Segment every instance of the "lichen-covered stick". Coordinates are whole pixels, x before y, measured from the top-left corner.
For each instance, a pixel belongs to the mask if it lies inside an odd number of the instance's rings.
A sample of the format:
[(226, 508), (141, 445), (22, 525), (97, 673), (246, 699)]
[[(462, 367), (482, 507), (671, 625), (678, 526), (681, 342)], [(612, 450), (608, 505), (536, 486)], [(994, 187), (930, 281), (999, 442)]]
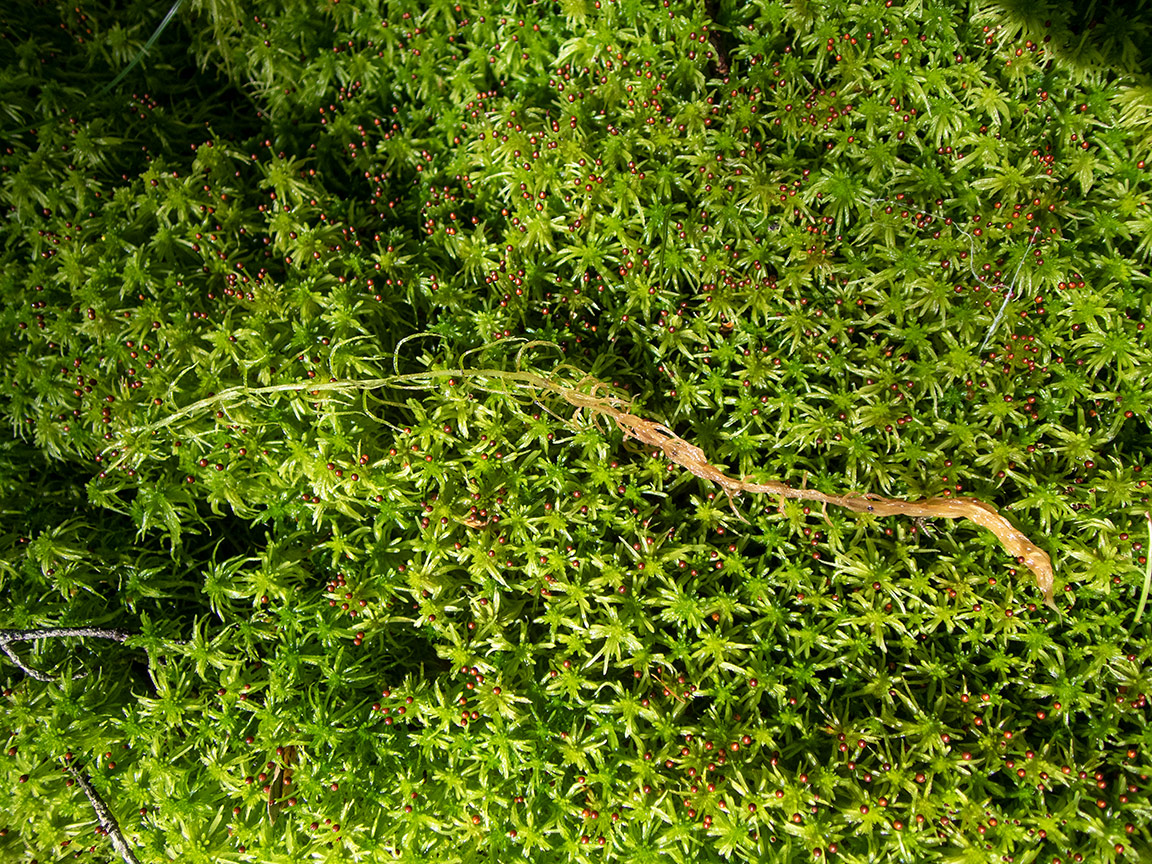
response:
[(85, 794), (94, 810), (101, 826), (107, 834), (116, 850), (127, 864), (140, 864), (132, 848), (124, 837), (117, 820), (90, 781), (87, 775), (70, 765), (66, 768), (77, 784)]

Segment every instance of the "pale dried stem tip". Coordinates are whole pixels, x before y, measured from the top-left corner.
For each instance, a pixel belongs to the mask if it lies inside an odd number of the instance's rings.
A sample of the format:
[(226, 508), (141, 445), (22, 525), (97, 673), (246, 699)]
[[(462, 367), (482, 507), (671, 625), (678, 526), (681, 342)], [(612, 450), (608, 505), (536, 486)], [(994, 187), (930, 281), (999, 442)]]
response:
[[(12, 649), (9, 643), (21, 641), (35, 641), (43, 639), (77, 636), (110, 639), (122, 643), (131, 636), (129, 632), (116, 629), (94, 628), (47, 628), (45, 629), (17, 631), (9, 630), (0, 630), (0, 648), (16, 666), (33, 679), (44, 682), (54, 681), (55, 678), (26, 665)], [(78, 673), (73, 680), (82, 678), (88, 673)]]
[(139, 864), (138, 860), (122, 833), (117, 820), (85, 774), (69, 764), (66, 768), (88, 799), (96, 814), (101, 827), (106, 831), (114, 847), (127, 864)]

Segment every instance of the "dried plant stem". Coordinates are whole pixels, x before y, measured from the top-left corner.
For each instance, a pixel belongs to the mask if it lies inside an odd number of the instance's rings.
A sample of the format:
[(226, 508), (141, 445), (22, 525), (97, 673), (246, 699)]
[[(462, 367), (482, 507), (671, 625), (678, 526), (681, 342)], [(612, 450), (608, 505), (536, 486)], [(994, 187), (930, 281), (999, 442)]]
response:
[(69, 764), (67, 770), (88, 799), (96, 814), (101, 827), (106, 831), (115, 849), (127, 864), (139, 864), (138, 860), (122, 833), (118, 822), (107, 805), (92, 784), (88, 776)]
[[(17, 667), (30, 677), (43, 682), (54, 681), (55, 678), (26, 665), (9, 645), (13, 642), (28, 641), (75, 636), (101, 638), (123, 642), (131, 636), (129, 632), (116, 629), (94, 628), (45, 628), (43, 629), (18, 631), (8, 630), (0, 630), (0, 648)], [(87, 673), (81, 673), (75, 678), (82, 678)]]
[[(984, 339), (978, 350), (981, 352), (985, 350), (995, 333), (1003, 317), (1009, 302), (1013, 299), (1016, 281), (1025, 259), (1023, 255), (1008, 286), (1004, 299), (991, 324)], [(1030, 238), (1028, 246), (1030, 247), (1040, 233), (1040, 229), (1038, 225)]]
[[(710, 42), (716, 55), (714, 63), (718, 74), (723, 77), (728, 77), (730, 70), (729, 56), (726, 47), (723, 32), (717, 29), (712, 29), (709, 33)], [(718, 0), (704, 0), (705, 15), (713, 22), (718, 22), (719, 5)]]
[[(36, 680), (46, 682), (55, 681), (53, 677), (27, 666), (11, 648), (11, 643), (65, 637), (86, 637), (107, 639), (124, 643), (133, 633), (115, 628), (102, 628), (80, 627), (76, 628), (44, 628), (28, 630), (0, 630), (0, 648), (18, 668)], [(114, 847), (127, 864), (139, 864), (138, 860), (122, 833), (117, 820), (92, 784), (88, 776), (72, 765), (67, 765), (66, 769), (87, 797), (96, 814), (101, 827), (106, 831)]]
[(1054, 609), (1054, 570), (1049, 555), (1031, 541), (992, 506), (973, 498), (937, 497), (911, 502), (868, 494), (831, 495), (814, 489), (796, 488), (780, 482), (751, 483), (731, 477), (709, 463), (701, 449), (680, 437), (667, 427), (630, 413), (628, 401), (611, 395), (599, 396), (595, 393), (607, 386), (589, 377), (571, 387), (532, 373), (456, 369), (402, 377), (409, 380), (432, 377), (474, 378), (483, 377), (510, 382), (557, 395), (581, 412), (610, 417), (626, 436), (657, 448), (670, 460), (699, 477), (717, 483), (730, 497), (742, 492), (770, 494), (781, 498), (807, 500), (878, 516), (900, 515), (918, 518), (968, 519), (993, 532), (1005, 550), (1034, 573), (1046, 604)]
[(757, 484), (730, 477), (708, 462), (703, 451), (664, 426), (631, 413), (629, 400), (609, 394), (607, 385), (587, 375), (570, 384), (555, 374), (551, 377), (523, 371), (472, 369), (445, 369), (360, 381), (342, 381), (314, 384), (305, 383), (257, 388), (234, 388), (198, 402), (161, 421), (133, 432), (151, 431), (171, 424), (179, 417), (206, 406), (225, 403), (235, 396), (250, 397), (278, 392), (338, 393), (387, 388), (424, 390), (438, 381), (452, 379), (471, 380), (474, 386), (493, 392), (508, 394), (508, 385), (537, 395), (546, 393), (559, 397), (577, 409), (573, 419), (583, 413), (611, 418), (626, 436), (657, 448), (670, 460), (699, 477), (716, 483), (731, 497), (743, 492), (769, 494), (781, 498), (814, 501), (876, 516), (901, 515), (916, 518), (966, 518), (994, 533), (1005, 550), (1034, 573), (1046, 604), (1055, 610), (1053, 565), (1048, 554), (1031, 541), (992, 506), (973, 498), (936, 497), (913, 502), (867, 494), (830, 495), (814, 489), (796, 488), (780, 482)]

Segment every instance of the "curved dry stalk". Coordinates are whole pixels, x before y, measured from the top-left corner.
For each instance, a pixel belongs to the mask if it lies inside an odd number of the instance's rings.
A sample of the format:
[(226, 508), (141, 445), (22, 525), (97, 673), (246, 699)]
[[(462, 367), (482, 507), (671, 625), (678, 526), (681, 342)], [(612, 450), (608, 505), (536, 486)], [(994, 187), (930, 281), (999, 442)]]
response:
[[(717, 483), (730, 498), (742, 492), (769, 494), (782, 498), (807, 500), (842, 507), (854, 512), (878, 515), (902, 515), (917, 518), (966, 518), (994, 533), (1005, 550), (1034, 573), (1046, 604), (1055, 610), (1053, 565), (1050, 556), (1022, 533), (991, 505), (973, 498), (936, 497), (917, 501), (906, 501), (869, 494), (830, 495), (814, 489), (796, 488), (780, 482), (757, 484), (730, 477), (708, 462), (703, 451), (660, 423), (650, 421), (629, 412), (630, 401), (613, 395), (595, 395), (609, 385), (587, 374), (573, 383), (519, 370), (455, 369), (434, 370), (361, 381), (311, 382), (255, 388), (232, 388), (197, 402), (156, 423), (132, 431), (152, 431), (171, 425), (177, 418), (236, 397), (249, 397), (281, 392), (338, 393), (384, 388), (423, 389), (445, 379), (466, 379), (487, 392), (509, 395), (506, 387), (497, 386), (495, 382), (508, 383), (539, 393), (553, 393), (577, 409), (577, 415), (610, 417), (626, 436), (660, 449), (668, 459), (701, 478)], [(578, 370), (565, 363), (559, 368)]]
[[(571, 386), (529, 372), (455, 369), (401, 376), (408, 382), (423, 378), (430, 383), (439, 378), (496, 378), (558, 395), (582, 413), (610, 417), (627, 437), (656, 447), (670, 460), (699, 477), (717, 483), (730, 497), (743, 492), (768, 494), (783, 498), (806, 500), (879, 516), (900, 515), (916, 518), (965, 518), (992, 532), (1010, 555), (1033, 572), (1046, 604), (1054, 609), (1054, 571), (1050, 556), (1030, 540), (991, 505), (974, 498), (935, 497), (918, 501), (907, 501), (870, 494), (831, 495), (815, 489), (796, 488), (780, 482), (751, 483), (728, 476), (709, 462), (701, 449), (680, 437), (665, 425), (642, 418), (630, 412), (628, 400), (611, 395), (599, 396), (595, 394), (608, 385), (588, 375)], [(587, 391), (578, 389), (588, 384)]]
[(283, 748), (283, 760), (276, 764), (274, 773), (269, 788), (266, 805), (269, 823), (274, 824), (282, 808), (280, 799), (284, 796), (284, 787), (291, 785), (291, 779), (297, 757), (297, 751), (295, 745), (289, 745)]
[(1046, 604), (1054, 609), (1054, 573), (1050, 556), (1032, 542), (991, 505), (974, 498), (937, 497), (912, 502), (869, 494), (830, 495), (814, 489), (796, 488), (780, 482), (757, 484), (730, 477), (708, 462), (702, 450), (681, 438), (663, 424), (649, 421), (621, 409), (619, 399), (595, 397), (575, 391), (561, 391), (560, 395), (576, 407), (611, 417), (628, 437), (659, 448), (668, 459), (699, 477), (717, 483), (730, 497), (743, 492), (770, 494), (783, 498), (808, 500), (846, 508), (854, 512), (878, 515), (902, 515), (917, 518), (966, 518), (993, 532), (1005, 550), (1034, 573)]

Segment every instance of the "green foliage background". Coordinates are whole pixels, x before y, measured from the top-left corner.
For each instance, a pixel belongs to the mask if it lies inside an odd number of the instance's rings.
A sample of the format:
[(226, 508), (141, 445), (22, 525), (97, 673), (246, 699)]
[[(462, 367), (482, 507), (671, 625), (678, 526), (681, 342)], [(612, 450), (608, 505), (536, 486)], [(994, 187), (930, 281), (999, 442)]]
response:
[[(1147, 555), (1149, 178), (1152, 102), (1148, 5), (912, 2), (283, 2), (191, 0), (123, 84), (100, 91), (137, 53), (163, 14), (148, 3), (15, 4), (2, 15), (0, 366), (3, 627), (114, 626), (140, 633), (127, 643), (55, 639), (12, 646), (55, 684), (3, 665), (0, 855), (7, 861), (117, 858), (63, 764), (83, 764), (143, 861), (711, 861), (1104, 862), (1149, 860), (1150, 622), (1135, 617)], [(746, 497), (732, 510), (716, 489), (541, 395), (460, 380), (423, 388), (256, 389), (465, 367), (513, 369), (527, 340), (521, 364), (547, 375), (561, 359), (635, 397), (635, 412), (665, 422), (733, 475), (904, 497), (971, 494), (1002, 509), (1056, 561), (1060, 614), (1044, 609), (1031, 577), (974, 525), (863, 518)], [(278, 819), (268, 819), (265, 788), (290, 744), (299, 755)]]

